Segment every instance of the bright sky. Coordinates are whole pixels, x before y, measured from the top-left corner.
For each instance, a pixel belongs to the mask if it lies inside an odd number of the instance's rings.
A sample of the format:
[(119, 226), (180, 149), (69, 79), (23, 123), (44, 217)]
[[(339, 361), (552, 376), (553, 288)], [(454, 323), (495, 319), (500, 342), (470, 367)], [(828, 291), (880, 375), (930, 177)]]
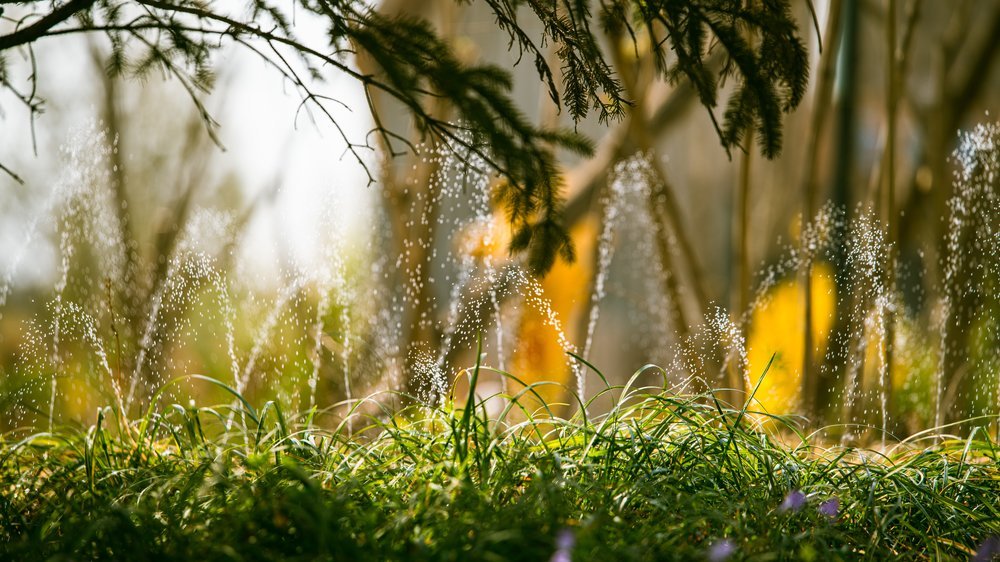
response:
[[(321, 258), (325, 234), (335, 228), (349, 234), (364, 226), (364, 212), (378, 185), (367, 186), (367, 174), (347, 152), (335, 129), (319, 115), (315, 125), (303, 111), (295, 121), (299, 100), (292, 88), (273, 70), (245, 50), (228, 50), (219, 61), (234, 68), (228, 96), (210, 96), (203, 100), (221, 126), (218, 134), (228, 151), (217, 160), (225, 170), (235, 170), (250, 201), (258, 191), (269, 188), (277, 175), (282, 182), (278, 198), (260, 209), (243, 249), (251, 265), (268, 269), (293, 263), (310, 268)], [(97, 116), (98, 92), (94, 70), (82, 42), (70, 38), (48, 39), (36, 49), (41, 75), (40, 92), (49, 111), (36, 121), (39, 155), (32, 153), (30, 127), (26, 109), (7, 92), (0, 94), (0, 162), (15, 169), (27, 183), (21, 187), (6, 177), (0, 177), (0, 281), (13, 270), (15, 284), (45, 280), (55, 271), (56, 256), (50, 245), (53, 217), (44, 215), (45, 200), (65, 166), (58, 154), (58, 147), (66, 143), (72, 131), (85, 126)], [(353, 80), (339, 75), (329, 75), (330, 80), (316, 89), (339, 99), (354, 111), (332, 109), (342, 128), (361, 140), (370, 125), (361, 90)], [(298, 13), (295, 30), (309, 43), (324, 45), (321, 26)], [(39, 217), (37, 235), (31, 235), (31, 222)], [(9, 32), (9, 23), (0, 23), (0, 33)], [(190, 107), (190, 101), (182, 99), (178, 107)]]

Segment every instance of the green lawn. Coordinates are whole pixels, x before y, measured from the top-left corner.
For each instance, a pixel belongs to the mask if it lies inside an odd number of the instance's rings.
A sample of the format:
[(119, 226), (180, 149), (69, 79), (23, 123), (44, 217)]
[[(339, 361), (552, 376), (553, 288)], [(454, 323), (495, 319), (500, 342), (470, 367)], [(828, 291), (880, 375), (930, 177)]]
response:
[(503, 425), (486, 419), (485, 409), (409, 407), (393, 413), (373, 399), (354, 413), (351, 432), (317, 413), (287, 417), (274, 402), (256, 408), (240, 400), (214, 408), (159, 404), (141, 419), (124, 423), (109, 410), (95, 427), (3, 438), (0, 456), (0, 560), (521, 560), (548, 561), (934, 559), (968, 560), (1000, 534), (1000, 455), (987, 430), (975, 430), (965, 438), (900, 444), (892, 454), (813, 446), (788, 421), (721, 406), (711, 395), (677, 396), (655, 389), (608, 388), (619, 405), (603, 417), (559, 419), (543, 408), (527, 411), (531, 388), (514, 401)]

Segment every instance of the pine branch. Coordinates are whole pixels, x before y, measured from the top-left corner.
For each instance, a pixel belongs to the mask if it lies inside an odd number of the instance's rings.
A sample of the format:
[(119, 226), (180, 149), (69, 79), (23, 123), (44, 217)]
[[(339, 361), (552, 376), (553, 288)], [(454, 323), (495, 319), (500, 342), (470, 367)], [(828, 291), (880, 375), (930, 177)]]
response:
[(87, 10), (95, 4), (97, 0), (70, 0), (52, 11), (34, 23), (26, 27), (18, 29), (11, 33), (0, 36), (0, 51), (31, 43), (45, 36), (47, 32), (57, 25), (66, 21), (79, 13)]
[[(295, 0), (296, 5), (327, 20), (329, 45), (313, 47), (298, 39), (284, 11), (266, 0), (247, 0), (247, 17), (232, 17), (199, 0), (70, 0), (47, 11), (40, 9), (20, 20), (34, 22), (0, 38), (0, 54), (11, 47), (30, 46), (42, 38), (77, 33), (104, 33), (112, 47), (105, 66), (112, 75), (127, 74), (141, 79), (155, 70), (180, 81), (212, 135), (215, 125), (200, 99), (215, 83), (210, 56), (229, 41), (246, 47), (293, 84), (301, 98), (300, 110), (313, 108), (331, 122), (358, 163), (369, 171), (361, 151), (375, 150), (370, 141), (373, 135), (390, 154), (398, 154), (398, 144), (413, 149), (405, 138), (387, 129), (371, 94), (382, 92), (407, 109), (425, 138), (467, 160), (476, 160), (505, 177), (493, 199), (506, 210), (516, 236), (511, 251), (524, 251), (533, 270), (545, 272), (559, 256), (571, 260), (573, 251), (562, 217), (564, 207), (553, 149), (560, 148), (584, 154), (593, 152), (590, 142), (574, 132), (537, 127), (521, 114), (511, 96), (512, 83), (510, 73), (493, 65), (462, 64), (450, 46), (422, 19), (383, 16), (361, 0)], [(689, 81), (709, 113), (726, 150), (738, 145), (748, 130), (760, 131), (758, 141), (767, 157), (780, 151), (782, 116), (800, 103), (808, 76), (807, 58), (790, 13), (789, 0), (760, 0), (746, 4), (737, 0), (601, 0), (599, 16), (602, 27), (625, 30), (634, 42), (640, 29), (654, 39), (653, 55), (663, 78)], [(605, 59), (592, 27), (591, 3), (585, 0), (481, 0), (493, 11), (499, 29), (509, 35), (509, 48), (534, 59), (535, 69), (553, 101), (560, 102), (555, 74), (541, 51), (549, 41), (555, 46), (566, 106), (576, 123), (595, 110), (601, 122), (621, 118), (628, 103), (617, 75)], [(326, 104), (339, 102), (315, 90), (312, 82), (323, 78), (323, 72), (333, 71), (357, 80), (366, 91), (367, 105), (376, 125), (359, 143), (341, 128)], [(719, 124), (714, 114), (720, 83), (730, 77), (739, 81)], [(425, 108), (434, 100), (447, 99), (460, 124), (444, 121)], [(375, 73), (359, 73), (346, 58), (362, 51), (378, 65)], [(517, 18), (520, 7), (528, 8), (543, 30), (538, 41)], [(728, 60), (719, 73), (708, 63), (713, 45), (722, 45)], [(17, 93), (4, 74), (1, 86)], [(753, 47), (745, 40), (743, 30), (754, 36)], [(38, 107), (33, 92), (24, 102)], [(24, 3), (38, 8), (42, 1)]]
[[(765, 157), (773, 158), (780, 152), (782, 115), (791, 111), (802, 101), (808, 82), (808, 55), (791, 14), (789, 0), (762, 0), (747, 3), (730, 0), (646, 0), (633, 6), (635, 12), (622, 8), (623, 1), (606, 0), (603, 4), (607, 26), (626, 26), (641, 25), (653, 39), (655, 61), (662, 76), (673, 83), (684, 76), (695, 88), (702, 104), (708, 109), (724, 147), (728, 150), (741, 145), (747, 132), (758, 130), (758, 143)], [(714, 113), (721, 83), (728, 78), (736, 79), (738, 83), (726, 106), (721, 125), (717, 123)], [(704, 57), (716, 46), (725, 50), (728, 61), (717, 75), (712, 72)]]

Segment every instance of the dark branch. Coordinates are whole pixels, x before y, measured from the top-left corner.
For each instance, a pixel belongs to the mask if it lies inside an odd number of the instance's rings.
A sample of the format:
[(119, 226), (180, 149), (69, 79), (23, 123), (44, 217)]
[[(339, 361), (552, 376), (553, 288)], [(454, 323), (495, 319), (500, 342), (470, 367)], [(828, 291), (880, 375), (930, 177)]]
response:
[(96, 0), (69, 0), (30, 26), (19, 29), (9, 34), (0, 36), (0, 51), (34, 42), (42, 37), (55, 26), (69, 19), (79, 12), (86, 10), (96, 3)]

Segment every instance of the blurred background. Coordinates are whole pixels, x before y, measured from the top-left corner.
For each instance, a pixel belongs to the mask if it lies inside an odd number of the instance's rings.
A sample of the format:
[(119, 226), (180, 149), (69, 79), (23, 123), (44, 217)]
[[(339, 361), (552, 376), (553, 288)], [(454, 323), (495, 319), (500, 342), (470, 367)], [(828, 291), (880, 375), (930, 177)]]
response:
[[(996, 124), (962, 145), (959, 133), (996, 120), (1000, 95), (1000, 3), (992, 0), (898, 0), (894, 14), (885, 0), (795, 1), (800, 33), (812, 55), (809, 95), (786, 120), (784, 150), (775, 160), (722, 148), (708, 113), (688, 86), (657, 81), (645, 38), (605, 37), (604, 48), (635, 104), (625, 120), (605, 126), (589, 119), (577, 127), (597, 145), (594, 157), (562, 159), (567, 218), (578, 256), (538, 280), (526, 278), (506, 251), (505, 221), (488, 210), (490, 180), (433, 151), (388, 158), (376, 149), (365, 155), (376, 182), (350, 157), (330, 122), (304, 111), (294, 90), (253, 54), (235, 47), (217, 56), (218, 84), (202, 101), (220, 127), (214, 143), (186, 92), (174, 81), (154, 77), (142, 82), (108, 78), (100, 63), (105, 44), (87, 36), (48, 39), (36, 48), (46, 112), (34, 119), (6, 89), (0, 97), (0, 160), (25, 180), (0, 180), (0, 428), (93, 420), (97, 406), (118, 401), (130, 412), (173, 377), (197, 372), (227, 381), (257, 401), (277, 396), (299, 411), (391, 389), (432, 397), (474, 361), (477, 333), (484, 339), (485, 364), (510, 372), (524, 382), (555, 381), (539, 391), (547, 401), (571, 403), (569, 391), (595, 396), (603, 379), (566, 354), (581, 354), (611, 382), (621, 384), (646, 362), (663, 367), (639, 379), (681, 390), (726, 389), (737, 404), (760, 382), (757, 406), (772, 413), (804, 414), (817, 423), (859, 424), (904, 433), (974, 415), (996, 416), (1000, 399), (999, 229)], [(519, 108), (539, 124), (574, 126), (542, 89), (533, 65), (517, 60), (485, 5), (444, 0), (383, 0), (375, 9), (427, 18), (466, 61), (491, 60), (512, 71)], [(345, 103), (331, 108), (339, 125), (361, 141), (372, 124), (357, 83), (332, 73), (322, 87)], [(390, 128), (419, 143), (403, 110), (377, 98)], [(510, 390), (511, 380), (491, 374), (479, 394)], [(11, 57), (11, 83), (31, 73), (29, 61)], [(322, 26), (303, 17), (295, 22), (304, 37), (321, 37)], [(185, 380), (176, 391), (201, 397), (211, 391)], [(889, 62), (896, 68), (896, 96), (888, 102)], [(890, 17), (897, 28), (895, 53), (887, 37)], [(353, 62), (366, 73), (372, 63), (362, 56)]]

